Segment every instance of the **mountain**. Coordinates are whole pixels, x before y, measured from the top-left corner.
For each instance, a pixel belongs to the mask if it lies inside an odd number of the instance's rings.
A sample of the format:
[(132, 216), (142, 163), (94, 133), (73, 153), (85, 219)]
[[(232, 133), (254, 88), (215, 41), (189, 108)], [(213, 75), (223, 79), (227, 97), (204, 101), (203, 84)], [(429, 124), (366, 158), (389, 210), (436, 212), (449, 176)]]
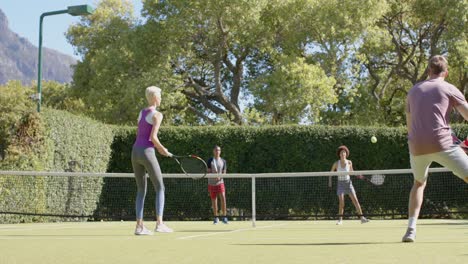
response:
[[(8, 19), (0, 8), (0, 85), (5, 83), (10, 80), (21, 80), (23, 84), (30, 84), (32, 80), (37, 80), (37, 70), (38, 48), (30, 43), (28, 40), (11, 31), (8, 25)], [(70, 56), (66, 55), (54, 50), (43, 47), (43, 65), (42, 70), (43, 80), (52, 80), (63, 83), (71, 82), (73, 73), (72, 65), (76, 64), (76, 59)]]

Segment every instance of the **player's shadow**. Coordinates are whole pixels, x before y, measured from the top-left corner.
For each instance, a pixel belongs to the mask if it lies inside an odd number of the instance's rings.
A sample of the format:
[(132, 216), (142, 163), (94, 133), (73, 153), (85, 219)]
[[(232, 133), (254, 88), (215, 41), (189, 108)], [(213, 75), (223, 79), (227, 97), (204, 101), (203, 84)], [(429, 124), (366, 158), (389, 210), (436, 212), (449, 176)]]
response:
[(236, 230), (177, 230), (177, 233), (185, 232), (186, 233), (199, 233), (197, 232), (204, 233), (210, 233), (221, 232), (219, 233), (226, 232), (232, 232)]
[(402, 243), (400, 242), (329, 242), (327, 243), (268, 243), (248, 244), (234, 244), (232, 245), (245, 246), (340, 246), (357, 245), (361, 245), (382, 244), (393, 244)]
[(81, 235), (73, 234), (29, 234), (25, 235), (19, 234), (15, 234), (13, 235), (0, 235), (0, 237), (48, 237), (127, 237), (131, 235), (127, 234), (96, 234), (92, 235), (80, 234)]
[(458, 222), (454, 223), (418, 223), (418, 227), (420, 225), (437, 226), (452, 225), (460, 225), (464, 226), (463, 225), (468, 227), (468, 222), (464, 223)]
[[(338, 246), (361, 245), (372, 245), (395, 244), (407, 244), (400, 241), (395, 241), (393, 242), (338, 242), (316, 243), (255, 243), (237, 244), (233, 244), (231, 245), (240, 246)], [(454, 244), (466, 244), (466, 242), (418, 242), (418, 244), (447, 244), (445, 243)]]

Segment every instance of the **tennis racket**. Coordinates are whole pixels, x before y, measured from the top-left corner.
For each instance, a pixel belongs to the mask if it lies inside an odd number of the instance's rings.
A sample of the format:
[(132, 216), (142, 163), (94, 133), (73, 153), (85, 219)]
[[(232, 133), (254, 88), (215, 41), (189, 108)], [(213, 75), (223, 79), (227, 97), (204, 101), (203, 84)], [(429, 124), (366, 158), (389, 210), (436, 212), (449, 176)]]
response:
[(468, 139), (462, 140), (464, 141), (460, 140), (452, 131), (451, 137), (452, 135), (452, 138), (453, 144), (458, 145), (461, 147), (464, 152), (468, 155)]
[(371, 175), (371, 177), (369, 178), (362, 175), (355, 176), (359, 179), (364, 180), (371, 183), (376, 186), (379, 186), (383, 184), (385, 180), (385, 175), (379, 174), (374, 174), (376, 175)]
[(186, 155), (184, 156), (174, 155), (170, 153), (169, 157), (173, 158), (178, 164), (180, 167), (182, 172), (193, 179), (201, 179), (205, 177), (207, 173), (207, 165), (204, 160), (199, 157), (195, 155)]

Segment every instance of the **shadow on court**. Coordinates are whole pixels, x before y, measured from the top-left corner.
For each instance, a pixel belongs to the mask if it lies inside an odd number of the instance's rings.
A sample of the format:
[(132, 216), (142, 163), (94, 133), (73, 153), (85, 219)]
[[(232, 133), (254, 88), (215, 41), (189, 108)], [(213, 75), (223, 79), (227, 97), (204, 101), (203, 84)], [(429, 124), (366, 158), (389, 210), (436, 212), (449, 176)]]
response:
[[(320, 243), (265, 243), (251, 244), (253, 243), (245, 244), (232, 244), (230, 245), (239, 246), (339, 246), (362, 245), (386, 245), (395, 244), (410, 245), (414, 243), (403, 243), (399, 241), (394, 241), (396, 242), (342, 242)], [(466, 244), (466, 242), (447, 242), (443, 241), (445, 242), (417, 242), (417, 244)]]
[(447, 225), (452, 226), (456, 225), (467, 226), (468, 228), (468, 222), (464, 223), (456, 222), (458, 223), (418, 223), (418, 225), (421, 225), (426, 226), (424, 225), (431, 226), (443, 226)]
[(197, 232), (202, 233), (213, 233), (220, 232), (218, 233), (228, 232), (232, 232), (236, 230), (178, 230), (175, 232), (180, 233), (199, 233)]
[[(62, 234), (63, 235), (57, 234), (58, 235), (50, 234), (39, 234), (35, 235), (33, 234), (23, 235), (19, 234), (16, 234), (12, 235), (0, 235), (0, 238), (11, 237), (127, 237), (131, 236), (138, 237), (132, 234), (122, 235), (97, 234), (91, 235), (80, 234), (78, 235)], [(145, 236), (148, 237), (150, 236)]]

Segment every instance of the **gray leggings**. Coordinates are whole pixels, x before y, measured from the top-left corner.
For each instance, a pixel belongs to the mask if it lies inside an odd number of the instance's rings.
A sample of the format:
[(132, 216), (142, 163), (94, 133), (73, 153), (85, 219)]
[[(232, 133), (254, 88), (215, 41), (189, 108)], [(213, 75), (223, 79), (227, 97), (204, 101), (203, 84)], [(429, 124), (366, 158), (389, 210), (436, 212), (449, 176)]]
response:
[(146, 173), (147, 171), (156, 193), (155, 200), (156, 215), (162, 217), (164, 208), (165, 196), (165, 190), (161, 170), (155, 154), (155, 149), (151, 147), (133, 147), (131, 159), (137, 185), (136, 208), (136, 219), (143, 219), (143, 212), (144, 204), (147, 188), (147, 182)]

